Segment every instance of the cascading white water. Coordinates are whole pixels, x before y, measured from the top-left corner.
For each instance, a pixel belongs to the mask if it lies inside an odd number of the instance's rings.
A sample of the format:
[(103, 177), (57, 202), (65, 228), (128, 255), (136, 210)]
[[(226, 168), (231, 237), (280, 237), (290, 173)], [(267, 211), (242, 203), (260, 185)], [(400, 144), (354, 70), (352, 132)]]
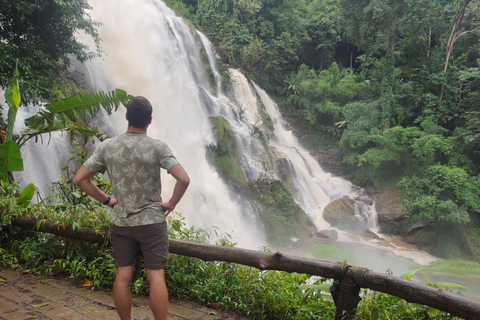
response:
[[(255, 249), (266, 244), (263, 234), (247, 215), (242, 214), (243, 209), (242, 202), (230, 195), (228, 188), (208, 162), (206, 156), (206, 148), (214, 142), (213, 134), (208, 117), (208, 109), (201, 95), (209, 94), (209, 87), (206, 74), (202, 66), (198, 42), (190, 27), (160, 1), (120, 1), (90, 1), (93, 8), (91, 14), (92, 18), (104, 24), (98, 30), (102, 40), (103, 58), (90, 61), (86, 65), (90, 73), (93, 89), (107, 91), (117, 88), (125, 89), (129, 94), (146, 96), (154, 107), (152, 126), (149, 127), (148, 134), (167, 143), (191, 177), (190, 189), (175, 210), (183, 214), (188, 224), (207, 229), (214, 226), (238, 239), (240, 246)], [(32, 181), (39, 186), (59, 179), (59, 175), (39, 176), (37, 172), (45, 172), (36, 161), (27, 159), (26, 171), (20, 174), (25, 183)], [(113, 128), (112, 134), (117, 134), (125, 131), (127, 126), (123, 109), (103, 119), (104, 123), (97, 124), (102, 128)], [(164, 182), (163, 197), (168, 197), (172, 191), (172, 178), (165, 174), (162, 178)], [(60, 167), (64, 165), (55, 159), (48, 159), (46, 165), (60, 172)], [(32, 153), (47, 155), (41, 151), (42, 147), (30, 142), (29, 147), (38, 149)], [(64, 140), (63, 149), (69, 143)], [(85, 39), (86, 44), (91, 39)]]
[[(330, 228), (329, 224), (322, 217), (323, 210), (328, 203), (341, 197), (356, 198), (361, 195), (361, 190), (350, 182), (325, 172), (318, 163), (300, 144), (291, 131), (286, 129), (280, 112), (277, 105), (273, 102), (266, 92), (255, 84), (253, 84), (254, 89), (258, 94), (269, 115), (274, 121), (274, 135), (270, 140), (270, 146), (276, 150), (277, 156), (288, 159), (291, 169), (295, 177), (294, 182), (295, 186), (293, 191), (297, 201), (316, 223), (318, 230)], [(411, 261), (421, 265), (426, 265), (437, 259), (422, 251), (409, 246), (393, 245), (391, 237), (383, 236), (383, 240), (379, 241), (353, 235), (341, 230), (337, 230), (341, 241), (360, 244), (364, 247), (379, 250), (374, 252), (368, 249), (365, 253), (362, 248), (357, 247), (358, 254), (349, 262), (368, 267), (379, 271), (383, 271), (389, 268), (400, 273), (407, 270), (403, 259)], [(374, 204), (368, 205), (360, 201), (355, 206), (360, 219), (368, 219), (365, 226), (372, 231), (378, 232), (377, 217)]]
[(339, 198), (343, 196), (356, 197), (356, 190), (353, 190), (351, 183), (341, 178), (335, 177), (328, 173), (324, 172), (316, 160), (301, 146), (296, 138), (291, 131), (286, 130), (280, 113), (277, 106), (269, 97), (264, 90), (255, 85), (255, 89), (258, 93), (269, 115), (274, 121), (274, 139), (271, 139), (271, 144), (278, 154), (285, 158), (289, 159), (295, 176), (295, 194), (298, 201), (303, 206), (305, 211), (311, 215), (319, 229), (326, 229), (331, 226), (323, 219), (322, 214), (324, 207), (331, 201)]
[[(287, 129), (278, 107), (263, 89), (254, 84), (250, 84), (244, 76), (238, 70), (230, 70), (230, 75), (234, 84), (235, 100), (241, 102), (241, 108), (246, 112), (239, 122), (248, 128), (258, 125), (260, 101), (265, 108), (268, 115), (273, 121), (274, 128), (269, 140), (269, 146), (277, 158), (286, 159), (289, 165), (282, 169), (289, 171), (292, 177), (293, 186), (292, 192), (295, 199), (302, 208), (312, 219), (319, 230), (330, 229), (331, 225), (322, 218), (323, 210), (327, 204), (336, 199), (344, 197), (352, 199), (361, 195), (362, 190), (348, 181), (325, 172), (318, 163), (300, 144), (291, 131)], [(409, 247), (391, 244), (388, 237), (383, 236), (385, 240), (377, 240), (367, 239), (338, 229), (339, 241), (354, 244), (357, 254), (350, 258), (349, 262), (379, 271), (392, 270), (398, 275), (408, 270), (408, 261), (413, 261), (418, 264), (425, 265), (437, 259), (422, 251)], [(250, 159), (250, 167), (257, 167), (255, 178), (261, 175), (263, 168), (255, 165), (255, 154), (262, 152), (263, 147), (259, 145), (254, 148), (250, 147), (257, 142), (251, 132), (245, 130), (236, 130), (237, 140), (248, 141), (249, 148), (242, 149), (240, 153), (247, 154), (246, 158)], [(356, 205), (358, 214), (363, 219), (367, 218), (366, 227), (373, 231), (377, 231), (377, 218), (374, 206), (359, 201)], [(233, 111), (229, 116), (225, 115), (230, 124), (238, 119)]]
[[(357, 190), (349, 182), (324, 172), (316, 161), (300, 145), (291, 132), (285, 129), (280, 111), (263, 89), (251, 83), (237, 70), (229, 70), (232, 83), (232, 92), (228, 96), (221, 90), (219, 73), (215, 65), (214, 52), (206, 37), (192, 29), (160, 0), (89, 0), (93, 8), (91, 15), (93, 19), (102, 22), (99, 32), (102, 42), (103, 58), (90, 61), (86, 64), (94, 90), (108, 91), (119, 87), (134, 95), (146, 96), (154, 105), (153, 122), (147, 133), (167, 143), (191, 177), (191, 186), (176, 209), (184, 215), (187, 223), (205, 229), (214, 226), (238, 239), (239, 246), (254, 249), (267, 244), (256, 218), (256, 206), (232, 193), (207, 160), (207, 148), (216, 142), (209, 120), (210, 116), (224, 116), (235, 135), (236, 145), (240, 152), (242, 168), (249, 179), (271, 176), (275, 174), (261, 165), (265, 149), (255, 132), (261, 124), (259, 105), (261, 101), (274, 124), (274, 131), (270, 141), (270, 148), (277, 157), (288, 159), (291, 175), (295, 177), (293, 194), (297, 202), (312, 218), (320, 230), (330, 227), (322, 218), (322, 211), (330, 201), (344, 196), (355, 197)], [(58, 180), (65, 158), (58, 159), (56, 153), (43, 164), (35, 163), (36, 159), (25, 156), (26, 171), (21, 174), (24, 183), (33, 182), (38, 186)], [(123, 109), (95, 124), (108, 133), (114, 135), (125, 131), (127, 125)], [(217, 79), (217, 93), (213, 95), (208, 82), (208, 77), (202, 65), (200, 50), (201, 46), (205, 47), (213, 73)], [(173, 180), (164, 174), (164, 196), (168, 197), (172, 190)], [(30, 143), (28, 153), (46, 155), (44, 147)], [(56, 169), (58, 174), (49, 173), (38, 176), (38, 172), (47, 172), (45, 168)], [(60, 150), (68, 150), (66, 137)], [(59, 147), (63, 143), (56, 140), (54, 145)], [(90, 39), (84, 38), (85, 43), (91, 43)]]

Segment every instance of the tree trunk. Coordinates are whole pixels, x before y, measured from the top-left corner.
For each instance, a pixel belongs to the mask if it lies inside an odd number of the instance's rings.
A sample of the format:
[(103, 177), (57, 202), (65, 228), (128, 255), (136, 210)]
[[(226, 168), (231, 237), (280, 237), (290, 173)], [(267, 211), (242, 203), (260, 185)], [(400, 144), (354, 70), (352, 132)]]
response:
[(428, 42), (427, 55), (427, 59), (429, 58), (431, 49), (432, 35), (432, 27), (430, 27), (429, 31)]
[(27, 229), (35, 230), (36, 231), (49, 233), (69, 238), (71, 238), (94, 243), (102, 243), (109, 240), (108, 234), (108, 230), (103, 229), (103, 230), (85, 228), (81, 229), (74, 229), (71, 227), (67, 227), (60, 225), (56, 225), (49, 221), (39, 221), (33, 218), (18, 217), (20, 218), (13, 218), (11, 221), (12, 225)]
[(198, 258), (207, 261), (228, 261), (257, 268), (261, 270), (275, 270), (308, 274), (334, 279), (350, 278), (356, 286), (367, 288), (399, 297), (410, 302), (423, 304), (468, 319), (479, 319), (480, 311), (480, 301), (471, 300), (460, 295), (398, 277), (381, 274), (361, 268), (350, 266), (343, 266), (343, 275), (338, 276), (339, 263), (285, 255), (281, 253), (268, 253), (230, 247), (223, 247), (176, 240), (170, 240), (170, 252), (177, 254)]
[[(464, 19), (471, 14), (475, 14), (478, 8), (472, 8), (469, 12), (465, 12), (467, 7), (471, 2), (476, 2), (479, 0), (462, 0), (459, 8), (455, 16), (453, 24), (451, 29), (449, 35), (447, 42), (444, 63), (443, 71), (446, 75), (448, 69), (449, 63), (449, 59), (453, 50), (454, 44), (458, 38), (469, 33), (479, 30), (479, 27), (476, 27), (461, 33), (461, 34), (458, 33), (462, 25)], [(442, 84), (440, 89), (439, 96), (439, 105), (443, 101), (443, 97), (445, 92), (445, 84)], [(438, 126), (440, 118), (440, 116), (438, 113), (435, 122), (435, 126)]]
[(350, 60), (350, 69), (353, 69), (353, 47), (351, 47)]
[(381, 118), (382, 124), (382, 133), (385, 133), (389, 129), (390, 125), (393, 115), (393, 107), (394, 101), (393, 92), (393, 88), (395, 80), (395, 62), (393, 50), (393, 43), (387, 51), (385, 56), (385, 60), (383, 68), (383, 75), (381, 85), (381, 104), (382, 112)]

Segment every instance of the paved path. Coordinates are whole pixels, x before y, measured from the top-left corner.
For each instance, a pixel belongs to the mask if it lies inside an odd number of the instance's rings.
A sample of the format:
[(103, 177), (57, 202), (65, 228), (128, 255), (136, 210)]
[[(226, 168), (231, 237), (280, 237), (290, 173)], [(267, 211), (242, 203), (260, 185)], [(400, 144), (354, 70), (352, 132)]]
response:
[[(95, 291), (91, 289), (73, 285), (66, 280), (49, 278), (20, 273), (7, 268), (0, 267), (0, 320), (45, 320), (49, 319), (60, 320), (100, 319), (105, 320), (119, 320), (114, 306), (112, 293), (108, 291)], [(168, 320), (184, 320), (188, 319), (209, 320), (219, 320), (223, 319), (234, 320), (248, 320), (248, 318), (233, 315), (198, 305), (188, 301), (180, 301), (176, 299), (170, 299)], [(140, 296), (133, 298), (132, 320), (154, 320), (148, 304), (148, 297)]]

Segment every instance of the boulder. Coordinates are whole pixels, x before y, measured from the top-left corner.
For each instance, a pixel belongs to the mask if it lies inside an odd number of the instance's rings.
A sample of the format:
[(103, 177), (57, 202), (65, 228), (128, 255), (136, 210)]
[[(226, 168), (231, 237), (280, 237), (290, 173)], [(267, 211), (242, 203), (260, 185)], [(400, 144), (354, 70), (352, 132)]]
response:
[(365, 196), (361, 196), (354, 199), (356, 200), (363, 203), (368, 206), (370, 206), (374, 205), (374, 201), (370, 198)]
[(337, 231), (333, 229), (328, 229), (330, 230), (322, 230), (316, 233), (316, 236), (322, 238), (330, 239), (331, 240), (335, 240), (335, 242), (338, 238), (338, 234)]
[(398, 221), (403, 219), (401, 207), (401, 198), (391, 189), (387, 189), (373, 194), (373, 199), (375, 203), (375, 207), (378, 217), (379, 224), (394, 221)]
[(343, 230), (350, 231), (362, 231), (366, 228), (365, 223), (360, 217), (356, 215), (356, 204), (355, 200), (347, 198), (340, 198), (328, 203), (324, 210), (323, 215), (324, 220), (328, 222), (332, 227), (336, 227)]
[(403, 231), (405, 236), (409, 236), (412, 235), (420, 230), (421, 230), (428, 226), (428, 223), (424, 222), (413, 222), (415, 223), (410, 223), (405, 226)]

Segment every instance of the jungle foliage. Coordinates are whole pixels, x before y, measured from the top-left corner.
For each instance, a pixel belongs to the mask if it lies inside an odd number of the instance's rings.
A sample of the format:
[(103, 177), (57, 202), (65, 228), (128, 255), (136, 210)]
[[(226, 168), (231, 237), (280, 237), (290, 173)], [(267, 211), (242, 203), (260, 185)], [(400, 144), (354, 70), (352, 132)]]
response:
[(243, 70), (270, 92), (283, 107), (284, 115), (302, 121), (305, 130), (310, 130), (326, 137), (329, 144), (336, 146), (342, 154), (349, 178), (358, 184), (373, 182), (376, 186), (397, 188), (404, 200), (404, 210), (410, 219), (461, 227), (480, 214), (479, 202), (480, 146), (480, 21), (480, 0), (396, 0), (392, 1), (378, 0), (349, 1), (343, 0), (166, 0), (169, 5), (209, 37), (224, 61)]

